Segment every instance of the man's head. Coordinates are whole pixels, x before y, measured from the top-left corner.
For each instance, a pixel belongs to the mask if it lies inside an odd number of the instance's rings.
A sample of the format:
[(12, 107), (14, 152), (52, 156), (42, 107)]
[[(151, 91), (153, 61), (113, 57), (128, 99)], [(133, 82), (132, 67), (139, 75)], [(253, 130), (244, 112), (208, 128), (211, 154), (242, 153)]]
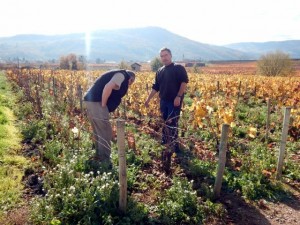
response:
[(171, 50), (165, 47), (161, 49), (160, 50), (160, 56), (162, 63), (166, 66), (172, 63), (172, 55)]
[(129, 85), (131, 85), (135, 80), (135, 73), (133, 71), (127, 70), (126, 71), (126, 72), (129, 76), (130, 77), (128, 83), (129, 81)]

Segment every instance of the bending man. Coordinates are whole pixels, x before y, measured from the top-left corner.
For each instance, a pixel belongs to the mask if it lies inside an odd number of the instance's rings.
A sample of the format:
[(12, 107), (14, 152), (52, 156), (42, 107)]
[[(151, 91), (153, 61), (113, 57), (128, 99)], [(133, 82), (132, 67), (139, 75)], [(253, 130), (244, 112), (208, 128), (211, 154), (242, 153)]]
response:
[(86, 105), (88, 117), (92, 125), (94, 138), (96, 149), (96, 156), (95, 158), (99, 161), (111, 164), (110, 158), (111, 150), (112, 130), (111, 125), (109, 119), (109, 113), (115, 111), (118, 106), (120, 105), (122, 97), (125, 96), (130, 85), (134, 82), (135, 78), (135, 74), (131, 71), (127, 70), (112, 70), (105, 73), (97, 79), (84, 96), (84, 100)]

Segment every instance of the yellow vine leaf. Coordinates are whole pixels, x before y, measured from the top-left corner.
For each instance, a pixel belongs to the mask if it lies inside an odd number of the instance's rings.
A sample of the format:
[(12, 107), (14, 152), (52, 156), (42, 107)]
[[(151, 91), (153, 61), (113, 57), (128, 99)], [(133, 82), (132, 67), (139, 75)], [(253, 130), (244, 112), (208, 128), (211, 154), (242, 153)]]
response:
[(257, 129), (253, 127), (250, 127), (248, 131), (248, 133), (249, 137), (254, 138), (255, 138), (257, 133)]

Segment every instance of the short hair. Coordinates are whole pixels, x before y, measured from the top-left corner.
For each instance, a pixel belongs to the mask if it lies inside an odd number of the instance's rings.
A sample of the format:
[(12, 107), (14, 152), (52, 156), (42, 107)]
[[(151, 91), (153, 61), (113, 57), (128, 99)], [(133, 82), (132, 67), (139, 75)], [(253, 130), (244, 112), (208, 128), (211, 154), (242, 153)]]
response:
[(164, 47), (162, 48), (161, 48), (159, 52), (161, 53), (162, 51), (166, 51), (171, 55), (172, 55), (171, 50), (169, 48), (165, 47)]
[(135, 73), (134, 72), (130, 70), (126, 70), (126, 72), (129, 76), (131, 78), (135, 79)]

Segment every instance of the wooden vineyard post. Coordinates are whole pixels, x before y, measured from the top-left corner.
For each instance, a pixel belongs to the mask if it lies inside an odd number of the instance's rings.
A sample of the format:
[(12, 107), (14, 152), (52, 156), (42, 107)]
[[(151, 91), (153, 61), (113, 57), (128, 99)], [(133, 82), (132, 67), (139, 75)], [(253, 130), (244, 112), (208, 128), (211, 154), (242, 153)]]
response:
[(256, 85), (255, 85), (253, 93), (254, 97), (256, 97), (257, 88)]
[(83, 93), (82, 95), (82, 89), (81, 85), (78, 85), (78, 95), (80, 102), (80, 112), (84, 111), (83, 110), (83, 102), (82, 97)]
[(265, 140), (267, 144), (268, 142), (269, 137), (270, 123), (270, 113), (271, 107), (270, 100), (268, 97), (267, 102), (267, 114), (266, 129), (266, 135)]
[(282, 133), (280, 145), (278, 162), (277, 167), (277, 171), (276, 178), (277, 180), (281, 179), (282, 174), (282, 170), (284, 158), (286, 144), (288, 132), (289, 126), (290, 117), (291, 107), (285, 107), (285, 111), (284, 115)]
[(220, 89), (220, 83), (221, 82), (217, 81), (217, 93), (219, 93)]
[(239, 101), (241, 90), (241, 81), (239, 81), (238, 91), (238, 95), (237, 100)]
[(119, 180), (120, 190), (119, 195), (120, 193), (119, 202), (119, 208), (122, 213), (126, 213), (127, 197), (127, 183), (126, 164), (125, 144), (125, 121), (123, 120), (117, 120), (117, 141), (119, 160)]
[(53, 70), (51, 70), (51, 76), (48, 81), (47, 84), (48, 82), (48, 89), (50, 93), (51, 90), (51, 80), (53, 77)]
[(20, 87), (23, 87), (24, 83), (23, 85), (23, 80), (22, 71), (21, 73), (20, 68), (18, 68), (18, 74), (17, 72), (18, 76), (18, 80)]
[(42, 110), (41, 99), (39, 89), (40, 91), (41, 85), (40, 76), (41, 76), (39, 72), (38, 74), (36, 84), (35, 86), (36, 96), (37, 111), (38, 111), (39, 118), (42, 118), (43, 117)]
[(218, 165), (217, 174), (214, 186), (214, 191), (213, 189), (214, 194), (214, 198), (216, 199), (220, 197), (220, 193), (221, 189), (223, 176), (225, 168), (226, 159), (227, 141), (228, 137), (229, 125), (227, 124), (223, 124), (222, 127), (221, 140), (219, 150), (219, 160)]
[(53, 93), (54, 98), (56, 99), (56, 82), (54, 77), (52, 77), (52, 81)]
[(44, 88), (43, 79), (42, 70), (40, 65), (40, 69), (38, 75), (38, 82), (39, 88), (42, 88), (40, 89)]
[(22, 87), (23, 87), (22, 76), (21, 70), (20, 69), (19, 58), (18, 58), (17, 73), (19, 86)]
[(126, 106), (126, 101), (124, 98), (123, 103), (124, 118), (126, 120), (127, 119)]

